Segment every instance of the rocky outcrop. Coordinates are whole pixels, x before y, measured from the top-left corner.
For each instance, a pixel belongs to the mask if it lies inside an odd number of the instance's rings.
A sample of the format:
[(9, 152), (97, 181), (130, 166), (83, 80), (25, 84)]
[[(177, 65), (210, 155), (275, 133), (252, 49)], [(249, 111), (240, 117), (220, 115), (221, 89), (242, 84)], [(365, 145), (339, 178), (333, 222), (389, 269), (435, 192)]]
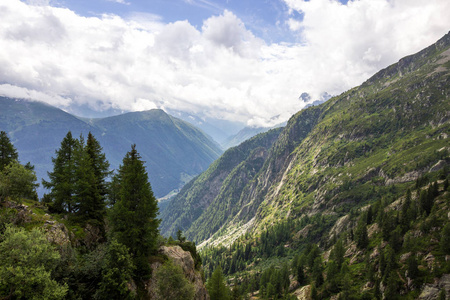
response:
[[(179, 246), (162, 246), (159, 250), (160, 253), (167, 256), (173, 263), (181, 267), (183, 271), (186, 278), (194, 285), (195, 289), (195, 294), (194, 299), (199, 300), (209, 300), (209, 296), (207, 292), (206, 288), (203, 282), (200, 272), (195, 269), (195, 264), (190, 252), (184, 250)], [(151, 278), (146, 286), (148, 293), (150, 299), (157, 299), (156, 290), (157, 283), (155, 279), (155, 275), (157, 270), (163, 263), (162, 261), (156, 261), (151, 264), (152, 274)]]
[(426, 284), (423, 289), (418, 299), (421, 300), (431, 300), (438, 299), (439, 295), (442, 290), (445, 290), (446, 298), (446, 299), (450, 299), (450, 274), (444, 274), (438, 281), (433, 284)]
[(64, 224), (51, 220), (47, 220), (44, 225), (44, 227), (47, 233), (47, 237), (48, 241), (54, 244), (61, 246), (65, 245), (70, 244), (70, 236), (68, 230)]
[(428, 285), (426, 285), (422, 291), (418, 299), (421, 300), (432, 300), (437, 299), (439, 293), (439, 289), (436, 287)]
[(387, 179), (385, 184), (387, 185), (391, 185), (401, 183), (410, 182), (416, 180), (421, 174), (421, 172), (417, 171), (414, 171), (407, 173), (400, 177), (398, 177), (391, 179), (389, 178)]
[(311, 300), (311, 285), (307, 285), (297, 289), (294, 293), (298, 300)]
[(12, 209), (16, 211), (16, 214), (12, 214), (9, 219), (8, 221), (16, 225), (23, 224), (29, 222), (31, 222), (31, 216), (32, 212), (27, 205), (22, 204), (10, 201), (5, 201), (4, 203), (0, 202), (0, 205), (6, 208)]
[(349, 215), (346, 215), (338, 219), (330, 231), (329, 238), (330, 236), (330, 240), (331, 240), (333, 236), (338, 236), (343, 232), (349, 228), (350, 223), (350, 219)]

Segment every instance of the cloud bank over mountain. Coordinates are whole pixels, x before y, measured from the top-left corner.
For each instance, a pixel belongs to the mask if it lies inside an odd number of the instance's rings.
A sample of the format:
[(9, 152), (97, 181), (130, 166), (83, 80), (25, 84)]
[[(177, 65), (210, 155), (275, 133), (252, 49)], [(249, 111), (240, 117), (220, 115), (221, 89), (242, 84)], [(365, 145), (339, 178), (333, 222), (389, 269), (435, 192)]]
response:
[(404, 0), (355, 0), (344, 4), (331, 0), (283, 0), (289, 9), (287, 18), (279, 20), (289, 27), (298, 42), (269, 43), (254, 34), (235, 13), (226, 10), (205, 20), (201, 28), (183, 20), (166, 24), (161, 17), (146, 13), (137, 13), (128, 18), (105, 14), (94, 17), (81, 16), (66, 8), (53, 6), (50, 1), (30, 1), (8, 0), (0, 3), (0, 45), (0, 95), (41, 100), (69, 111), (72, 105), (83, 105), (95, 110), (109, 110), (138, 111), (156, 108), (175, 109), (208, 116), (246, 122), (250, 125), (272, 125), (282, 122), (306, 104), (297, 98), (304, 91), (316, 98), (323, 93), (337, 94), (362, 82), (381, 68), (434, 42), (450, 29), (450, 2), (443, 0), (418, 1)]

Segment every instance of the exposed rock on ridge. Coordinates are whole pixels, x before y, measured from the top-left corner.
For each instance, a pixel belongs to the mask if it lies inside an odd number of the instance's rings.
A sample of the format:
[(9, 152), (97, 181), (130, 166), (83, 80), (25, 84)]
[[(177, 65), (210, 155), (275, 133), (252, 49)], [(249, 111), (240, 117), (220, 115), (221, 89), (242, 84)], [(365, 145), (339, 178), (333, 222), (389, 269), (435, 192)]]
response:
[[(195, 295), (194, 299), (199, 300), (209, 300), (209, 296), (200, 274), (195, 268), (194, 260), (191, 255), (188, 251), (184, 251), (180, 246), (162, 246), (159, 251), (170, 259), (177, 265), (181, 267), (185, 276), (190, 282), (194, 284), (195, 290)], [(163, 264), (160, 262), (155, 262), (151, 264), (152, 272), (152, 276), (150, 280), (147, 285), (147, 289), (150, 299), (156, 299), (156, 284), (158, 283), (154, 280), (157, 269)]]

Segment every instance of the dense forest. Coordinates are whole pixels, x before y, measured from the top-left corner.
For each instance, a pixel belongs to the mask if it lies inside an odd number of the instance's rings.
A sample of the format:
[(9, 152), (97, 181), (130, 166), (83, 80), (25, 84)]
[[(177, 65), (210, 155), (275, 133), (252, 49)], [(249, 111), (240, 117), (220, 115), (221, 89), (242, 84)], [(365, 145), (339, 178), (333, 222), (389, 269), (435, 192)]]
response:
[[(450, 224), (448, 216), (450, 202), (449, 191), (449, 173), (446, 167), (439, 171), (426, 174), (407, 186), (404, 195), (401, 190), (383, 194), (380, 199), (360, 209), (355, 209), (343, 218), (350, 228), (335, 235), (330, 239), (326, 239), (336, 220), (332, 217), (320, 215), (287, 221), (273, 226), (255, 236), (247, 234), (241, 237), (228, 247), (220, 246), (211, 247), (201, 250), (207, 278), (217, 269), (222, 270), (232, 288), (232, 299), (245, 299), (257, 295), (259, 299), (291, 299), (293, 292), (304, 287), (302, 293), (310, 297), (304, 299), (327, 299), (334, 295), (338, 295), (338, 299), (417, 299), (423, 287), (450, 272)], [(442, 284), (438, 290), (440, 299), (445, 299), (447, 286)]]

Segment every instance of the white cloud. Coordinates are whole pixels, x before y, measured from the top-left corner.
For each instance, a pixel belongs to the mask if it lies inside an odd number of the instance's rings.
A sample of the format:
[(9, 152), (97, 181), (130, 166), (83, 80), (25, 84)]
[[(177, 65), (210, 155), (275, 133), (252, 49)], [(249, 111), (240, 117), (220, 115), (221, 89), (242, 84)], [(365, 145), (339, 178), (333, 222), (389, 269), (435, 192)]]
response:
[(247, 29), (244, 23), (231, 12), (226, 11), (205, 21), (201, 29), (196, 28), (186, 21), (164, 24), (159, 16), (148, 14), (136, 14), (127, 20), (113, 15), (85, 18), (67, 9), (52, 7), (39, 0), (40, 6), (27, 4), (18, 0), (8, 0), (0, 3), (0, 45), (0, 83), (0, 94), (25, 98), (33, 98), (63, 107), (73, 104), (89, 105), (94, 109), (140, 110), (161, 107), (244, 121), (251, 125), (274, 124), (285, 120), (304, 105), (297, 97), (305, 91), (317, 98), (322, 92), (337, 94), (362, 82), (379, 69), (434, 42), (450, 29), (450, 5), (449, 1), (387, 0), (367, 0), (349, 1), (346, 6), (331, 0), (284, 0), (291, 10), (301, 12), (303, 19), (298, 21), (293, 14), (284, 22), (301, 38), (302, 44), (267, 44)]
[[(334, 87), (328, 91), (335, 93), (359, 84), (374, 72), (395, 62), (400, 58), (418, 51), (434, 42), (450, 30), (450, 2), (445, 0), (431, 0), (427, 1), (413, 0), (350, 0), (346, 6), (335, 0), (316, 0), (312, 1), (296, 0), (284, 0), (290, 9), (300, 12), (304, 19), (300, 22), (294, 19), (289, 20), (289, 24), (296, 24), (290, 28), (302, 35), (302, 39), (315, 67), (312, 78), (320, 78), (320, 74), (329, 74), (320, 82), (315, 83), (316, 89), (325, 90), (327, 86)], [(338, 77), (343, 78), (340, 82)]]
[(255, 57), (258, 53), (258, 49), (264, 44), (262, 40), (257, 39), (251, 32), (247, 30), (241, 20), (236, 17), (232, 12), (225, 10), (222, 16), (214, 16), (206, 20), (203, 25), (202, 30), (203, 37), (208, 41), (210, 41), (215, 46), (227, 48), (242, 56)]
[(24, 99), (28, 100), (45, 102), (51, 105), (56, 106), (63, 108), (67, 108), (72, 103), (72, 99), (68, 98), (64, 98), (58, 95), (48, 94), (38, 91), (20, 87), (8, 84), (0, 84), (0, 96), (12, 98)]

